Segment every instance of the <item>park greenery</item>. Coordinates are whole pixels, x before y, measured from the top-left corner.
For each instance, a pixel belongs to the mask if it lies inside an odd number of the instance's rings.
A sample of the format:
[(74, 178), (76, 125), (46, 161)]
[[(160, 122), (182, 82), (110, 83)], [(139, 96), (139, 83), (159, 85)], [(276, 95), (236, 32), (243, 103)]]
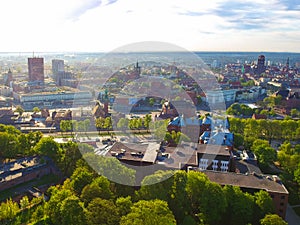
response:
[[(85, 224), (89, 225), (104, 224), (119, 225), (136, 224), (162, 224), (258, 224), (262, 221), (266, 221), (274, 212), (272, 200), (266, 191), (257, 191), (254, 195), (242, 192), (238, 187), (227, 186), (223, 187), (210, 181), (203, 173), (192, 171), (188, 172), (182, 171), (159, 171), (144, 178), (143, 183), (154, 179), (162, 182), (150, 185), (143, 185), (140, 189), (128, 188), (126, 192), (120, 192), (116, 185), (105, 177), (97, 174), (81, 160), (79, 160), (73, 174), (61, 184), (49, 188), (46, 194), (50, 197), (48, 201), (41, 199), (28, 200), (25, 196), (19, 204), (10, 199), (0, 204), (0, 221), (4, 224), (64, 224), (68, 225), (75, 224)], [(272, 216), (271, 220), (284, 221), (279, 217)], [(174, 175), (170, 177), (170, 173)]]
[[(104, 134), (109, 134), (117, 131), (126, 133), (127, 131), (134, 132), (138, 134), (142, 132), (150, 133), (151, 131), (156, 139), (161, 139), (161, 141), (165, 141), (173, 145), (177, 145), (183, 141), (187, 142), (191, 140), (188, 136), (181, 132), (174, 132), (176, 131), (168, 132), (167, 127), (170, 120), (160, 120), (153, 122), (150, 114), (146, 114), (143, 118), (130, 118), (132, 119), (124, 118), (120, 118), (114, 126), (114, 120), (110, 117), (103, 118), (101, 117), (95, 119), (95, 126), (97, 130), (99, 135)], [(72, 120), (60, 120), (60, 129), (63, 136), (65, 137), (69, 134), (74, 138), (75, 133), (80, 135), (83, 134), (87, 135), (87, 132), (91, 130), (91, 121), (88, 119), (80, 121)]]
[(300, 138), (300, 120), (284, 119), (286, 120), (273, 120), (259, 119), (261, 120), (234, 118), (229, 118), (230, 124), (230, 129), (234, 134), (234, 144), (236, 148), (243, 148), (252, 150), (256, 154), (260, 168), (266, 172), (274, 172), (273, 165), (280, 169), (280, 175), (290, 193), (290, 204), (299, 204), (300, 200), (299, 196), (300, 178), (300, 145), (298, 141)]
[[(275, 109), (264, 107), (266, 108), (258, 108), (254, 109), (245, 104), (235, 103), (228, 107), (226, 111), (226, 112), (228, 115), (232, 115), (240, 117), (250, 117), (254, 114), (257, 114), (264, 115), (267, 117), (274, 117), (276, 114), (274, 110)], [(294, 111), (293, 109), (293, 115), (298, 115), (297, 112), (296, 108)]]
[[(49, 197), (47, 201), (43, 198), (34, 198), (30, 200), (25, 196), (18, 203), (8, 199), (0, 204), (0, 224), (29, 224), (33, 225), (44, 224), (52, 225), (57, 224), (85, 224), (90, 225), (99, 224), (184, 224), (286, 224), (283, 220), (275, 215), (272, 200), (268, 193), (262, 190), (253, 194), (243, 192), (240, 188), (227, 185), (223, 186), (210, 181), (204, 173), (192, 171), (159, 171), (144, 178), (141, 187), (134, 187), (135, 171), (124, 166), (116, 158), (106, 158), (93, 155), (93, 148), (88, 145), (72, 142), (60, 144), (54, 141), (53, 137), (45, 137), (39, 132), (24, 134), (12, 126), (0, 125), (0, 159), (5, 160), (11, 160), (21, 157), (33, 155), (44, 155), (50, 157), (60, 170), (64, 181), (56, 186), (51, 186), (45, 194)], [(298, 140), (300, 132), (299, 122), (292, 120), (277, 121), (230, 118), (231, 130), (238, 137), (236, 145), (246, 146), (257, 154), (260, 165), (266, 167), (276, 161), (294, 183), (300, 184), (300, 145), (292, 145), (291, 141)], [(156, 124), (150, 122), (149, 129), (156, 127), (159, 136), (167, 122), (163, 121)], [(129, 181), (133, 186), (126, 186), (109, 180), (110, 176), (119, 176), (118, 179)], [(286, 140), (279, 147), (278, 154), (270, 145), (270, 140)], [(111, 171), (106, 175), (102, 170)]]

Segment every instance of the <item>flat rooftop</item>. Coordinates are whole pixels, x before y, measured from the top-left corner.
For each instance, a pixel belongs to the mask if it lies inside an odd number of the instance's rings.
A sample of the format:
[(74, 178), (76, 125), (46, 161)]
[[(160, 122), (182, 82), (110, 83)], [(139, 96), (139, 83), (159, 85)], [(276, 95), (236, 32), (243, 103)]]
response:
[(226, 156), (230, 156), (230, 152), (227, 146), (222, 145), (204, 144), (198, 144), (197, 147), (197, 152), (199, 153), (206, 154), (219, 155)]
[(24, 171), (29, 168), (33, 168), (39, 165), (41, 165), (39, 160), (38, 157), (27, 157), (29, 158), (25, 158), (14, 161), (9, 163), (3, 164), (0, 165), (0, 182), (3, 182), (11, 180), (21, 176)]
[(254, 173), (246, 175), (245, 174), (235, 173), (226, 172), (226, 173), (222, 172), (207, 170), (204, 171), (200, 171), (207, 175), (210, 180), (217, 183), (221, 185), (227, 185), (238, 186), (242, 188), (256, 189), (260, 189), (265, 190), (268, 192), (275, 192), (280, 193), (287, 194), (289, 193), (285, 187), (280, 180), (276, 181), (278, 179), (277, 176), (273, 177), (273, 175), (267, 175)]
[(161, 147), (160, 144), (154, 142), (136, 143), (116, 142), (106, 154), (106, 156), (115, 157), (122, 161), (141, 162), (163, 165), (168, 168), (179, 169), (186, 165), (193, 166), (198, 166), (198, 155), (204, 155), (208, 158), (214, 158), (215, 155), (222, 156), (228, 158), (231, 156), (229, 151), (227, 147), (223, 146), (207, 144), (188, 143), (175, 147)]
[(106, 156), (111, 156), (116, 157), (120, 160), (133, 161), (141, 162), (145, 162), (154, 164), (156, 159), (159, 148), (160, 148), (160, 144), (154, 142), (142, 143), (128, 143), (116, 142), (106, 154)]
[(216, 154), (217, 155), (219, 156), (230, 157), (230, 153), (227, 147), (225, 146), (214, 145), (208, 144), (204, 144), (190, 143), (192, 144), (181, 145), (183, 146), (171, 147), (165, 147), (165, 154), (168, 154), (168, 158), (167, 158), (161, 162), (158, 162), (158, 164), (164, 164), (165, 166), (180, 169), (183, 165), (198, 166), (198, 154), (201, 154), (206, 155), (206, 158), (214, 158)]

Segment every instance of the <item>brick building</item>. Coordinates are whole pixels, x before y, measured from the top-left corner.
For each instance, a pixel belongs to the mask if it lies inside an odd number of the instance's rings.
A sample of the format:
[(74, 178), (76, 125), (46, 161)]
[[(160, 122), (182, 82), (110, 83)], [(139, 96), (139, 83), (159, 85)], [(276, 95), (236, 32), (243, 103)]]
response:
[(28, 68), (29, 82), (39, 82), (44, 83), (44, 58), (39, 58), (33, 57), (35, 58), (28, 58)]

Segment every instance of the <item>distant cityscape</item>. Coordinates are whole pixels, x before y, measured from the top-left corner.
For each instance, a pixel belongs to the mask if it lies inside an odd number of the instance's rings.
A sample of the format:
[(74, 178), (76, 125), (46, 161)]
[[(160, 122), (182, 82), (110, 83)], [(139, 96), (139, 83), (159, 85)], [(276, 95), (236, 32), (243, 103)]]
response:
[[(1, 60), (0, 64), (2, 85), (0, 89), (1, 101), (0, 105), (8, 107), (19, 105), (29, 110), (36, 106), (42, 108), (60, 108), (65, 106), (72, 107), (75, 97), (78, 105), (84, 104), (88, 105), (103, 93), (105, 88), (112, 90), (116, 88), (128, 80), (133, 80), (139, 77), (134, 72), (134, 66), (124, 64), (125, 68), (115, 68), (116, 65), (97, 65), (97, 59), (106, 58), (104, 53), (78, 53), (74, 54), (52, 53), (38, 53), (44, 56), (36, 56), (24, 53), (0, 53)], [(180, 71), (181, 53), (172, 53), (173, 61), (166, 65), (159, 64), (159, 60), (150, 63), (139, 60), (139, 55), (134, 57), (139, 61), (139, 74), (143, 76), (148, 75), (174, 80), (189, 93), (195, 103), (198, 95), (205, 102), (213, 103), (225, 101), (227, 106), (233, 103), (242, 101), (255, 102), (270, 90), (288, 89), (290, 96), (297, 96), (299, 85), (300, 54), (294, 53), (252, 53), (234, 52), (230, 53), (224, 52), (196, 52), (194, 59), (201, 60), (210, 68), (215, 75), (224, 98), (218, 98), (219, 93), (194, 88), (194, 82), (188, 71)], [(294, 107), (296, 103), (284, 109), (287, 113)], [(111, 102), (116, 93), (109, 91)], [(118, 80), (119, 83), (110, 81), (117, 81), (112, 76), (124, 78)], [(130, 99), (131, 104), (138, 99)], [(115, 63), (109, 59), (108, 63)]]
[[(245, 53), (241, 52), (145, 53), (117, 54), (108, 57), (103, 53), (0, 53), (0, 123), (13, 126), (21, 132), (30, 134), (38, 130), (48, 136), (61, 134), (62, 138), (55, 138), (56, 143), (65, 144), (71, 142), (92, 145), (92, 155), (117, 159), (125, 165), (136, 170), (136, 176), (132, 186), (140, 186), (144, 178), (157, 170), (165, 169), (203, 172), (210, 180), (221, 185), (231, 185), (240, 187), (242, 191), (253, 194), (261, 190), (268, 192), (274, 204), (275, 213), (285, 220), (287, 213), (289, 192), (279, 177), (274, 174), (264, 174), (260, 166), (270, 163), (260, 162), (260, 158), (243, 142), (236, 144), (243, 136), (236, 130), (247, 128), (241, 123), (248, 123), (250, 118), (256, 121), (263, 119), (273, 121), (282, 121), (287, 118), (296, 123), (300, 116), (300, 53)], [(49, 158), (35, 157), (18, 159), (18, 161), (2, 164), (0, 172), (2, 185), (0, 191), (35, 179), (41, 175), (60, 174), (50, 154)], [(267, 139), (277, 155), (278, 145), (285, 143), (281, 136), (273, 143), (275, 132), (270, 134), (268, 126), (258, 137)], [(284, 133), (285, 137), (290, 135), (294, 145), (300, 144), (292, 131)], [(241, 119), (240, 125), (232, 125), (236, 119)], [(106, 138), (99, 133), (107, 131)], [(146, 166), (154, 167), (149, 171)]]

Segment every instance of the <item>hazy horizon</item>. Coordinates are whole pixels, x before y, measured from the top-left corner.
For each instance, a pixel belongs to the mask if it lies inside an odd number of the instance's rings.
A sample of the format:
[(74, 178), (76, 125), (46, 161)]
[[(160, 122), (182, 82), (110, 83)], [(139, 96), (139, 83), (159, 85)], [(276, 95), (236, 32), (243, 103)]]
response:
[(0, 24), (4, 34), (0, 43), (0, 52), (110, 52), (117, 48), (137, 42), (150, 41), (158, 41), (176, 45), (193, 52), (208, 51), (239, 52), (242, 48), (244, 52), (300, 52), (300, 2), (293, 0), (247, 0), (241, 1), (219, 0), (188, 0), (184, 1), (178, 0), (138, 0), (47, 0), (43, 1), (35, 0), (13, 0), (0, 2)]

